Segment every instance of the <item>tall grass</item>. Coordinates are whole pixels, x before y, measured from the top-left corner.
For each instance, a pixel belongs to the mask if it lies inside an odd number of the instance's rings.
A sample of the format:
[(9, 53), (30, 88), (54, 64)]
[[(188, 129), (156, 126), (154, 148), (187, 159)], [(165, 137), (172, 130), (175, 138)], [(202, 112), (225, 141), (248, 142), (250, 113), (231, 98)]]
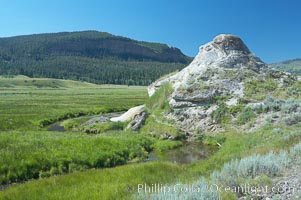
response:
[(135, 158), (144, 159), (147, 154), (152, 148), (153, 141), (144, 136), (131, 133), (125, 133), (123, 132), (118, 135), (102, 137), (92, 137), (84, 134), (72, 133), (29, 132), (6, 132), (0, 134), (0, 184), (22, 181), (37, 178), (41, 178), (64, 173), (68, 173), (76, 171), (82, 171), (91, 168), (113, 167), (114, 166), (124, 164)]
[(176, 183), (176, 184), (169, 186), (164, 186), (166, 187), (165, 192), (159, 192), (155, 194), (150, 194), (143, 192), (138, 193), (135, 198), (139, 200), (151, 199), (154, 200), (173, 200), (177, 199), (182, 200), (188, 199), (195, 200), (193, 199), (202, 200), (217, 200), (221, 199), (221, 195), (217, 193), (212, 190), (210, 190), (210, 186), (208, 182), (203, 178), (200, 179), (192, 184), (190, 184)]
[(51, 177), (46, 179), (36, 180), (31, 181), (24, 184), (12, 186), (8, 189), (4, 191), (0, 191), (0, 199), (15, 200), (22, 200), (26, 199), (31, 200), (49, 199), (62, 200), (71, 200), (75, 199), (79, 200), (94, 199), (108, 200), (110, 199), (114, 200), (125, 199), (132, 200), (134, 195), (137, 190), (137, 184), (151, 184), (157, 182), (170, 183), (176, 180), (178, 174), (183, 172), (183, 167), (168, 163), (151, 162), (151, 163), (131, 164), (113, 168), (98, 170), (91, 170), (84, 172), (76, 172), (71, 174), (60, 176)]
[(168, 109), (169, 107), (169, 105), (167, 99), (172, 92), (173, 92), (173, 88), (172, 87), (169, 83), (166, 83), (160, 87), (148, 100), (146, 104), (146, 108), (151, 109)]
[(78, 88), (74, 87), (70, 88), (43, 89), (31, 88), (5, 88), (0, 90), (0, 130), (38, 130), (54, 122), (73, 117), (76, 117), (84, 115), (91, 115), (99, 113), (122, 111), (129, 109), (131, 107), (142, 104), (145, 102), (147, 95), (145, 87), (110, 86), (95, 86), (91, 88), (87, 87)]
[[(165, 135), (171, 136), (176, 139), (180, 139), (184, 136), (179, 133), (179, 132), (177, 128), (174, 123), (171, 123), (163, 117), (164, 115), (169, 113), (171, 110), (168, 100), (169, 96), (172, 94), (173, 90), (172, 86), (168, 83), (166, 83), (160, 87), (147, 101), (146, 104), (146, 108), (147, 112), (151, 113), (147, 119), (146, 120), (145, 125), (141, 128), (140, 132), (144, 134), (149, 134), (155, 137), (159, 138)], [(168, 138), (164, 138), (162, 139), (166, 139)]]
[[(174, 185), (178, 183), (185, 185), (189, 183), (196, 183), (200, 182), (201, 177), (205, 177), (207, 184), (212, 182), (208, 179), (214, 171), (220, 172), (225, 164), (237, 159), (254, 155), (252, 154), (263, 155), (267, 154), (274, 149), (274, 155), (278, 155), (277, 152), (281, 149), (287, 150), (294, 144), (298, 143), (301, 137), (300, 133), (295, 131), (299, 127), (296, 125), (288, 128), (283, 128), (283, 134), (272, 134), (274, 128), (261, 130), (251, 134), (236, 133), (219, 135), (217, 139), (224, 141), (220, 150), (208, 158), (189, 165), (178, 165), (163, 163), (156, 163), (133, 164), (112, 168), (100, 170), (89, 170), (85, 172), (78, 172), (29, 182), (24, 184), (13, 186), (5, 190), (0, 192), (0, 199), (53, 199), (133, 199), (133, 195), (137, 194), (137, 184), (145, 184), (150, 185), (154, 183), (161, 183), (165, 185)], [(100, 138), (105, 136), (118, 137), (121, 133), (104, 133)], [(228, 196), (224, 197), (224, 193), (220, 195), (225, 199), (237, 199), (232, 196)], [(92, 135), (93, 138), (98, 135)], [(129, 136), (125, 134), (125, 138)], [(295, 160), (292, 156), (291, 160)]]

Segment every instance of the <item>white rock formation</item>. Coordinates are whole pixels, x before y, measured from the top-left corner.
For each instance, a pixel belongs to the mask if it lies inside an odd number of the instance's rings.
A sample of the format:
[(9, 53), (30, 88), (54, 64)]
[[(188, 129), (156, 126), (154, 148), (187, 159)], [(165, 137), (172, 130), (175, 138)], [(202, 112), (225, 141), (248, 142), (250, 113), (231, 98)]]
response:
[(268, 66), (252, 54), (247, 47), (238, 36), (222, 34), (217, 36), (210, 42), (200, 47), (199, 52), (192, 62), (185, 68), (176, 74), (154, 83), (148, 88), (149, 96), (153, 95), (156, 89), (168, 81), (174, 89), (174, 91), (169, 100), (169, 104), (173, 108), (173, 112), (169, 113), (166, 117), (176, 122), (186, 134), (192, 134), (205, 131), (217, 132), (221, 130), (220, 126), (211, 119), (211, 113), (219, 107), (214, 104), (218, 97), (227, 98), (226, 105), (231, 106), (236, 105), (239, 99), (244, 96), (244, 84), (243, 80), (247, 77), (246, 72), (248, 71), (254, 74), (264, 73), (268, 68)]
[(204, 78), (203, 75), (206, 75), (206, 72), (211, 69), (215, 71), (221, 71), (225, 69), (243, 69), (247, 68), (259, 72), (259, 71), (267, 68), (267, 65), (261, 61), (258, 57), (256, 57), (251, 53), (247, 47), (239, 37), (233, 35), (221, 34), (216, 37), (210, 42), (204, 45), (199, 48), (199, 52), (190, 65), (189, 65), (178, 73), (172, 76), (162, 80), (154, 83), (148, 88), (149, 96), (153, 95), (156, 89), (166, 82), (170, 82), (175, 90), (179, 89), (179, 88), (190, 84), (192, 81)]
[(126, 112), (125, 113), (118, 117), (111, 118), (110, 121), (115, 122), (124, 122), (132, 120), (135, 116), (135, 115), (139, 114), (144, 111), (144, 109), (145, 105), (139, 105), (141, 106), (137, 106), (130, 109)]
[[(263, 88), (262, 83), (268, 80), (276, 84), (280, 91), (285, 91), (289, 85), (297, 79), (297, 78), (288, 73), (278, 71), (274, 70), (269, 67), (257, 57), (253, 55), (247, 47), (239, 37), (232, 35), (223, 34), (217, 36), (210, 42), (200, 47), (199, 52), (192, 62), (185, 68), (179, 72), (161, 79), (151, 84), (148, 90), (150, 96), (163, 84), (168, 83), (172, 86), (174, 90), (167, 100), (168, 100), (171, 110), (168, 114), (164, 114), (166, 118), (172, 121), (184, 133), (189, 137), (193, 137), (201, 133), (205, 133), (212, 132), (217, 133), (222, 131), (221, 120), (235, 120), (237, 116), (229, 113), (222, 112), (230, 112), (225, 107), (229, 108), (240, 103), (245, 104), (244, 106), (251, 106), (251, 103), (258, 103), (262, 100), (249, 95), (257, 96), (255, 92), (262, 90), (267, 90), (267, 96), (273, 92)], [(227, 119), (223, 117), (227, 115)]]

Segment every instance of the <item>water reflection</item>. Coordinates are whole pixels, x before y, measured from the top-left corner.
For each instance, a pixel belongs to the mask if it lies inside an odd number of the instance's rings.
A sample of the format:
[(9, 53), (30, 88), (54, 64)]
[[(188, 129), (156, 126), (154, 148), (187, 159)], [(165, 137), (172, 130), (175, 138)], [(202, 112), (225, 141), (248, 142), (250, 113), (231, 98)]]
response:
[(52, 131), (63, 132), (65, 131), (64, 126), (61, 126), (59, 122), (56, 123), (51, 125), (47, 128), (48, 131)]
[(187, 164), (192, 163), (199, 160), (204, 159), (211, 155), (215, 152), (217, 151), (217, 147), (213, 146), (210, 146), (199, 143), (193, 142), (186, 142), (181, 147), (170, 150), (163, 152), (151, 152), (149, 155), (149, 159), (150, 161), (155, 160), (167, 161), (169, 162), (181, 164)]

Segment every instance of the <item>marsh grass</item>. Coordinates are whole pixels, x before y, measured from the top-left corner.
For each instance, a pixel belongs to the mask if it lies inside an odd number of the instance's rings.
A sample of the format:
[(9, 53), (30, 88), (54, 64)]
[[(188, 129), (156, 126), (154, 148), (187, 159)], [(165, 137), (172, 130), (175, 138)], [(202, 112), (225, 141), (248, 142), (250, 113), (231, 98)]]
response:
[[(0, 78), (0, 130), (40, 130), (52, 123), (65, 119), (83, 116), (84, 115), (92, 115), (111, 112), (124, 111), (134, 106), (143, 104), (147, 98), (146, 87), (126, 86), (98, 85), (73, 81), (49, 79), (31, 79), (13, 78), (11, 81), (12, 87), (5, 87)], [(64, 83), (64, 85), (56, 84), (57, 88), (53, 88), (46, 86), (41, 88), (37, 87), (24, 85), (25, 80), (31, 82), (35, 80), (41, 82), (41, 84), (56, 81)], [(18, 84), (16, 84), (21, 81), (23, 84)]]
[(144, 159), (147, 154), (152, 148), (153, 141), (144, 136), (133, 133), (124, 133), (116, 135), (113, 137), (108, 136), (102, 137), (92, 137), (86, 134), (72, 133), (30, 132), (6, 132), (0, 134), (0, 170), (1, 174), (0, 178), (1, 184), (5, 183), (18, 182), (35, 178), (41, 178), (59, 174), (68, 173), (76, 171), (82, 171), (91, 168), (96, 168), (111, 167), (124, 164), (135, 158)]
[[(140, 164), (134, 164), (122, 166), (113, 169), (95, 170), (90, 170), (86, 172), (76, 173), (34, 181), (12, 187), (4, 191), (0, 192), (0, 199), (36, 199), (44, 195), (46, 199), (72, 199), (72, 198), (81, 199), (93, 198), (96, 199), (133, 199), (133, 195), (135, 196), (137, 189), (129, 193), (125, 188), (129, 185), (144, 183), (150, 184), (154, 183), (171, 184), (179, 182), (184, 184), (188, 183), (192, 183), (199, 180), (203, 175), (207, 180), (214, 171), (222, 170), (224, 164), (232, 160), (239, 159), (250, 156), (254, 154), (261, 155), (267, 154), (271, 151), (277, 153), (281, 150), (288, 150), (301, 139), (301, 134), (295, 131), (300, 126), (297, 125), (286, 128), (282, 128), (284, 134), (273, 134), (274, 127), (268, 127), (252, 134), (234, 133), (224, 133), (218, 137), (225, 138), (220, 150), (208, 158), (192, 164), (184, 165), (178, 165), (159, 162)], [(115, 132), (111, 134), (112, 138), (124, 134)], [(283, 136), (289, 136), (288, 140), (283, 140)], [(233, 199), (230, 194), (226, 199)], [(257, 182), (262, 180), (258, 178)], [(268, 181), (263, 178), (262, 181)]]
[(0, 199), (26, 199), (30, 200), (47, 199), (65, 200), (66, 199), (78, 199), (82, 200), (91, 199), (127, 199), (132, 200), (137, 190), (137, 184), (167, 183), (171, 183), (177, 179), (177, 175), (183, 171), (183, 167), (168, 163), (152, 162), (153, 163), (132, 164), (108, 169), (98, 170), (91, 170), (84, 172), (78, 172), (67, 175), (52, 177), (40, 180), (34, 180), (27, 183), (11, 187), (7, 190), (0, 192)]
[[(237, 130), (230, 129), (220, 135), (204, 138), (211, 146), (218, 141), (222, 147), (213, 155), (205, 159), (192, 164), (178, 165), (164, 162), (136, 163), (105, 169), (92, 169), (99, 167), (123, 164), (133, 158), (143, 158), (151, 148), (165, 150), (180, 145), (180, 142), (155, 139), (162, 133), (178, 134), (177, 129), (168, 122), (156, 117), (170, 110), (165, 99), (172, 90), (167, 86), (161, 90), (161, 94), (150, 99), (147, 103), (147, 107), (155, 117), (149, 117), (140, 132), (135, 134), (122, 131), (106, 131), (101, 134), (57, 133), (35, 131), (10, 131), (0, 133), (1, 148), (4, 167), (0, 167), (3, 182), (13, 181), (27, 173), (36, 173), (38, 180), (32, 180), (24, 184), (14, 185), (5, 190), (0, 192), (0, 199), (133, 199), (137, 192), (137, 184), (145, 184), (150, 185), (154, 183), (170, 184), (181, 183), (185, 185), (191, 183), (207, 184), (214, 171), (222, 172), (227, 163), (238, 163), (229, 166), (241, 166), (239, 172), (251, 178), (243, 181), (250, 181), (256, 184), (262, 184), (269, 183), (270, 179), (262, 174), (249, 174), (249, 165), (256, 168), (263, 163), (263, 158), (277, 161), (276, 157), (283, 150), (288, 152), (292, 155), (299, 155), (300, 151), (299, 145), (293, 150), (289, 149), (301, 140), (300, 123), (281, 127), (270, 124), (250, 134), (242, 133)], [(22, 129), (22, 122), (26, 128), (38, 129), (38, 123), (41, 117), (48, 119), (66, 114), (70, 110), (74, 113), (82, 111), (93, 114), (96, 109), (122, 109), (128, 106), (137, 105), (145, 100), (145, 88), (116, 88), (95, 88), (78, 91), (73, 88), (65, 90), (40, 90), (32, 89), (24, 90), (24, 95), (18, 90), (6, 89), (6, 93), (1, 90), (0, 94), (6, 99), (0, 100), (7, 105), (0, 107), (4, 112), (11, 115), (11, 125), (5, 120), (6, 128), (1, 125), (1, 129)], [(260, 100), (264, 91), (272, 92), (274, 83), (260, 83)], [(246, 108), (242, 106), (233, 110), (236, 116)], [(23, 114), (18, 108), (27, 104), (33, 110), (25, 109)], [(223, 199), (235, 199), (235, 196), (222, 194)], [(274, 133), (276, 128), (281, 128), (281, 134)], [(67, 163), (66, 168), (59, 166), (60, 162)], [(32, 115), (25, 119), (25, 113), (32, 113)], [(16, 120), (18, 114), (21, 118), (18, 125)], [(240, 184), (241, 180), (228, 180)], [(154, 132), (154, 137), (150, 139), (149, 134)], [(7, 118), (0, 115), (0, 119), (7, 120)], [(81, 121), (71, 122), (72, 126)], [(207, 199), (215, 196), (208, 194)], [(261, 157), (267, 153), (270, 157)], [(61, 169), (65, 175), (59, 175)], [(268, 175), (276, 172), (272, 170)], [(7, 106), (13, 107), (10, 111)], [(291, 159), (298, 160), (296, 156)], [(274, 166), (272, 162), (268, 167)], [(29, 102), (35, 102), (34, 106)], [(19, 100), (24, 97), (24, 101)], [(33, 163), (28, 165), (28, 161)], [(28, 166), (33, 167), (28, 170)], [(275, 152), (269, 155), (271, 151)], [(101, 165), (92, 165), (97, 163)]]

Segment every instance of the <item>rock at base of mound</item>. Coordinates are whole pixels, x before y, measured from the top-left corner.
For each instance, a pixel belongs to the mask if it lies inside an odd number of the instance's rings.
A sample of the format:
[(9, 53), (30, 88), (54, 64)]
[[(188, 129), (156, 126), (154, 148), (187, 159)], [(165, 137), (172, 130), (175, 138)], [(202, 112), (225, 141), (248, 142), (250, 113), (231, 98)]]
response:
[(110, 119), (110, 121), (115, 122), (124, 122), (128, 121), (133, 120), (133, 119), (136, 115), (142, 113), (140, 112), (144, 111), (144, 109), (145, 105), (139, 105), (141, 106), (137, 106), (130, 109), (126, 112), (120, 116), (118, 117), (114, 117)]

